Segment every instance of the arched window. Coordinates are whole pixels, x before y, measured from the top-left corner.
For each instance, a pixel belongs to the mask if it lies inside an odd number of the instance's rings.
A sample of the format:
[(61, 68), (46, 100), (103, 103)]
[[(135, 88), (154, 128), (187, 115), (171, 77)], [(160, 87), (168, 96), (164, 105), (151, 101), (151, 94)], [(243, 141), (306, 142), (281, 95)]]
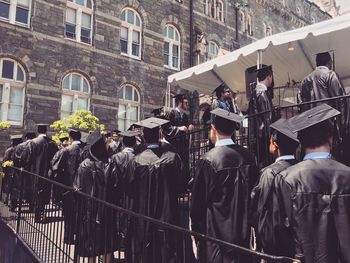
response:
[(203, 12), (205, 15), (209, 15), (209, 0), (202, 0), (203, 2), (202, 1), (203, 5)]
[(223, 22), (224, 20), (224, 3), (220, 0), (203, 0), (204, 12), (204, 14)]
[(78, 110), (89, 110), (90, 106), (90, 85), (87, 79), (79, 73), (75, 72), (69, 74), (65, 76), (62, 82), (62, 89), (61, 112), (61, 118), (65, 117), (73, 113)]
[(124, 84), (126, 85), (123, 85), (120, 91), (119, 98), (118, 121), (118, 129), (122, 131), (124, 131), (128, 129), (131, 125), (140, 120), (140, 96), (139, 92), (134, 86), (129, 84)]
[(122, 22), (121, 24), (120, 41), (121, 49), (121, 53), (134, 58), (141, 59), (141, 46), (142, 24), (141, 19), (139, 15), (134, 9), (127, 8), (122, 11), (121, 18)]
[(163, 56), (164, 64), (165, 66), (170, 68), (179, 70), (180, 68), (180, 35), (178, 31), (174, 26), (170, 25), (166, 25), (163, 32), (164, 38), (164, 45)]
[(0, 61), (0, 121), (7, 121), (14, 125), (22, 125), (23, 121), (23, 110), (26, 78), (25, 72), (23, 68), (20, 64), (13, 60), (8, 58), (1, 58)]
[(217, 8), (216, 13), (217, 14), (216, 19), (222, 22), (224, 21), (224, 5), (222, 1), (218, 0), (217, 0), (216, 7)]
[(29, 21), (31, 6), (31, 0), (0, 0), (0, 18), (1, 20), (5, 20), (12, 24), (15, 24), (24, 26), (28, 27), (29, 25)]
[(208, 48), (208, 60), (210, 60), (217, 57), (219, 51), (219, 47), (215, 42), (211, 41), (209, 41)]
[(246, 19), (245, 15), (243, 11), (240, 11), (240, 20), (241, 30), (242, 32), (246, 32)]
[(251, 15), (247, 15), (246, 24), (247, 24), (246, 31), (247, 31), (249, 35), (253, 35), (252, 20), (252, 19)]
[(65, 36), (70, 39), (77, 40), (75, 41), (85, 43), (87, 44), (91, 44), (92, 34), (92, 27), (93, 13), (92, 4), (91, 0), (67, 0), (66, 16), (65, 31)]

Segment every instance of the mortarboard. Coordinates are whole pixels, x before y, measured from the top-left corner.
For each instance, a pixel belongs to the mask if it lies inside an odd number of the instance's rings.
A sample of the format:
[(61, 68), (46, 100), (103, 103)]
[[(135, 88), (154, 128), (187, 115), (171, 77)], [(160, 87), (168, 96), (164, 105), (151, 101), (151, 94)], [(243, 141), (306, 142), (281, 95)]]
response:
[(169, 121), (164, 119), (154, 117), (150, 117), (150, 118), (140, 121), (136, 123), (135, 124), (142, 127), (149, 129), (153, 129), (161, 126), (165, 124), (169, 123)]
[(261, 68), (256, 70), (257, 72), (257, 77), (259, 80), (263, 80), (268, 76), (271, 74), (272, 74), (272, 65), (268, 65), (270, 66), (264, 66)]
[(214, 120), (215, 122), (215, 118), (218, 117), (230, 122), (240, 123), (243, 121), (244, 117), (240, 115), (224, 110), (220, 108), (213, 109), (210, 113), (214, 115)]
[(163, 107), (159, 108), (156, 108), (151, 111), (152, 114), (154, 114), (154, 116), (159, 116), (163, 110)]
[(297, 138), (297, 134), (292, 132), (288, 124), (288, 122), (286, 119), (282, 118), (278, 120), (270, 125), (270, 129), (271, 128), (288, 137), (293, 140), (297, 142), (299, 142), (299, 140)]
[(224, 82), (222, 83), (218, 86), (218, 87), (214, 89), (212, 93), (216, 93), (217, 94), (225, 91), (226, 90), (230, 90)]
[(90, 134), (87, 132), (82, 131), (81, 133), (81, 137), (80, 141), (85, 144), (87, 143), (87, 138), (88, 138)]
[(104, 137), (102, 135), (99, 129), (98, 129), (89, 135), (87, 142), (90, 146), (90, 154), (100, 160), (106, 161), (108, 159), (108, 155)]
[(327, 104), (322, 104), (320, 105), (315, 107), (302, 113), (287, 120), (288, 121), (288, 125), (293, 133), (295, 133), (310, 127), (327, 120), (336, 116), (340, 114), (341, 113)]
[(81, 130), (77, 128), (68, 128), (69, 135), (71, 136), (71, 134), (81, 134)]
[(18, 139), (22, 140), (22, 137), (24, 136), (20, 135), (11, 135), (10, 138), (12, 140), (20, 140)]
[(124, 137), (124, 136), (127, 137), (134, 137), (140, 135), (140, 132), (132, 131), (123, 131), (125, 132), (121, 132), (120, 135)]

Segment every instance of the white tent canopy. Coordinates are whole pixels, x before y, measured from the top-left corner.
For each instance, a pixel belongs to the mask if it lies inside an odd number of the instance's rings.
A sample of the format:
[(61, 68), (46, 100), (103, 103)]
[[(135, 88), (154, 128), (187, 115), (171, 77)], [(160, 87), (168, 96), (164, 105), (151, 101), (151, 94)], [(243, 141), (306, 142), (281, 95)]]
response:
[[(245, 70), (250, 67), (257, 65), (258, 59), (258, 53), (263, 54), (260, 63), (273, 66), (275, 87), (282, 87), (293, 80), (299, 82), (315, 68), (315, 54), (322, 52), (333, 50), (335, 51), (335, 68), (345, 86), (350, 86), (350, 14), (348, 14), (305, 27), (273, 35), (257, 41), (220, 57), (169, 76), (167, 81), (172, 85), (178, 85), (183, 88), (190, 91), (196, 90), (200, 93), (205, 94), (210, 94), (220, 83), (225, 82), (230, 88), (241, 92), (245, 92)], [(294, 52), (287, 51), (290, 45), (294, 46)]]

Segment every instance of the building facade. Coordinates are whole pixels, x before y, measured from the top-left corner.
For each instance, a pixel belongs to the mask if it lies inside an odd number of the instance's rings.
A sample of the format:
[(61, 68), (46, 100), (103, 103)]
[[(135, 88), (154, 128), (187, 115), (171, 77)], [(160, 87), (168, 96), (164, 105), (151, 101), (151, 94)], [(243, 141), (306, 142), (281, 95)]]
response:
[(162, 0), (158, 1), (116, 0), (0, 0), (0, 111), (1, 121), (9, 121), (12, 125), (10, 131), (3, 132), (0, 139), (2, 143), (8, 143), (8, 134), (34, 129), (34, 124), (40, 122), (51, 123), (80, 109), (89, 109), (108, 128), (126, 129), (134, 122), (149, 115), (152, 109), (163, 105), (168, 75), (197, 64), (271, 34), (331, 18), (328, 14), (322, 11), (315, 5), (305, 0), (251, 0), (247, 1), (219, 0)]

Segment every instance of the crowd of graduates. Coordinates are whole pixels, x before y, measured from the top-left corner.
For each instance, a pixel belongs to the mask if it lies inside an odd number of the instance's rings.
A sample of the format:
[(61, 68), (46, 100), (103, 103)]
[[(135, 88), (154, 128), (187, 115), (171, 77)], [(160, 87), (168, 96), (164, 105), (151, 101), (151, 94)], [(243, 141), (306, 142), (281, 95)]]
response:
[[(237, 144), (233, 135), (245, 118), (223, 101), (217, 103), (218, 107), (210, 111), (210, 139), (213, 147), (197, 161), (193, 179), (189, 173), (189, 134), (194, 130), (185, 112), (188, 108), (188, 101), (182, 94), (176, 97), (176, 108), (164, 115), (155, 112), (156, 116), (135, 123), (128, 131), (120, 132), (116, 130), (105, 136), (98, 130), (86, 136), (76, 129), (69, 129), (69, 143), (59, 149), (47, 135), (47, 125), (38, 125), (38, 137), (31, 133), (27, 134), (25, 143), (17, 136), (12, 137), (13, 144), (6, 152), (4, 160), (12, 160), (15, 166), (38, 175), (52, 179), (91, 196), (137, 213), (168, 223), (188, 228), (196, 232), (247, 248), (275, 255), (297, 258), (305, 262), (340, 263), (350, 262), (350, 251), (347, 246), (350, 242), (350, 168), (334, 159), (331, 154), (333, 145), (335, 120), (343, 113), (327, 104), (320, 104), (291, 118), (272, 121), (272, 116), (267, 116), (257, 125), (267, 134), (271, 134), (263, 143), (275, 160), (263, 169), (249, 149)], [(78, 197), (73, 190), (60, 194), (65, 227), (64, 242), (75, 245), (77, 254), (95, 263), (95, 256), (104, 255), (104, 263), (112, 262), (114, 251), (123, 249), (127, 262), (139, 263), (170, 262), (190, 262), (239, 263), (255, 262), (250, 256), (216, 243), (193, 238), (193, 248), (188, 247), (175, 232), (151, 225), (141, 218), (130, 218), (88, 198)], [(45, 207), (50, 201), (52, 189), (48, 183), (35, 176), (27, 176), (21, 189), (19, 174), (10, 169), (6, 175), (3, 191), (8, 194), (11, 209), (16, 210), (19, 192), (23, 190), (23, 197), (28, 203), (37, 223), (46, 223)], [(264, 71), (256, 92), (262, 93), (266, 91), (263, 81), (270, 84), (273, 80), (269, 69)], [(178, 199), (189, 202), (189, 216), (185, 219)], [(219, 95), (226, 92), (224, 88), (219, 88)], [(125, 241), (121, 249), (120, 240)]]

